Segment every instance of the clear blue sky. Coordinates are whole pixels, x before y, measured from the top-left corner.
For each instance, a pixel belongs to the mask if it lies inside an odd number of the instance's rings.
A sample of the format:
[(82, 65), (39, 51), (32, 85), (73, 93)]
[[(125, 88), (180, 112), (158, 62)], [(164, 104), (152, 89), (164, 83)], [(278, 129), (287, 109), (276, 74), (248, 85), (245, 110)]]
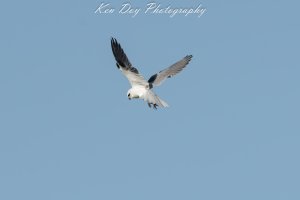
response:
[[(300, 200), (300, 122), (300, 78), (300, 40), (299, 1), (239, 1), (235, 0), (219, 1), (201, 1), (207, 11), (199, 18), (195, 15), (169, 17), (165, 15), (146, 15), (141, 13), (134, 17), (115, 13), (103, 15), (93, 13), (102, 1), (57, 0), (47, 1), (28, 0), (24, 1), (2, 1), (0, 16), (1, 27), (0, 42), (0, 199), (7, 200), (79, 200), (83, 199), (124, 200), (183, 200), (221, 200)], [(128, 100), (126, 94), (130, 84), (116, 68), (110, 45), (110, 36), (116, 37), (126, 52), (130, 60), (144, 76), (148, 77), (189, 54), (194, 56), (187, 68), (179, 75), (167, 81), (160, 87), (155, 89), (156, 93), (171, 106), (167, 109), (151, 110), (143, 100)], [(164, 6), (183, 7), (197, 6), (200, 1), (190, 0), (186, 1), (156, 1)], [(118, 9), (126, 1), (105, 1)], [(131, 1), (134, 6), (144, 8), (148, 1)]]

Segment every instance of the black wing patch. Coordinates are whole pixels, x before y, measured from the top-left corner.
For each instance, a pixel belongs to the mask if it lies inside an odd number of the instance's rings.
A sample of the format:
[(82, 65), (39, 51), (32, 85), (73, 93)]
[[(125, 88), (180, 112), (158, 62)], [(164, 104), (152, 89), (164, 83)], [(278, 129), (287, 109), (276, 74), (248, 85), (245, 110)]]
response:
[(132, 66), (129, 60), (123, 50), (121, 46), (114, 37), (113, 39), (112, 37), (111, 42), (111, 46), (113, 54), (117, 62), (117, 67), (120, 68), (120, 67), (126, 70), (130, 70), (130, 71), (135, 73), (137, 74), (139, 73), (137, 69)]
[(155, 80), (157, 78), (157, 74), (153, 74), (155, 75), (152, 75), (148, 81), (148, 83), (152, 84)]

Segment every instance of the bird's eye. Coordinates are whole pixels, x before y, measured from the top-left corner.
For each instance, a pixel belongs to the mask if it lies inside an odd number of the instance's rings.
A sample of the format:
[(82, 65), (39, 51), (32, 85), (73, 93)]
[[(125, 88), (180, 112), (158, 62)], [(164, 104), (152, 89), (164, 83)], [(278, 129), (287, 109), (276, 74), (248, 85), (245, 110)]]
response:
[(130, 93), (128, 93), (128, 97), (130, 97)]

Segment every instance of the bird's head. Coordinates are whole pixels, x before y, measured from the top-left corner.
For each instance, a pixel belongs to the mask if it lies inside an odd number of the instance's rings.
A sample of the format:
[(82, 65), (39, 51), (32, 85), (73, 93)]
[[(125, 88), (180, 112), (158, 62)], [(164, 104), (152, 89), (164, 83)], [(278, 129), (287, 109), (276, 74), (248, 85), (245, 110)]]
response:
[(131, 87), (127, 92), (127, 96), (130, 101), (132, 98), (135, 98), (133, 96), (133, 92)]
[(131, 98), (131, 94), (129, 90), (127, 93), (127, 94), (128, 99), (131, 100), (132, 96)]
[(139, 96), (136, 92), (136, 91), (131, 88), (131, 89), (128, 90), (127, 95), (128, 99), (130, 100), (134, 98), (139, 98)]

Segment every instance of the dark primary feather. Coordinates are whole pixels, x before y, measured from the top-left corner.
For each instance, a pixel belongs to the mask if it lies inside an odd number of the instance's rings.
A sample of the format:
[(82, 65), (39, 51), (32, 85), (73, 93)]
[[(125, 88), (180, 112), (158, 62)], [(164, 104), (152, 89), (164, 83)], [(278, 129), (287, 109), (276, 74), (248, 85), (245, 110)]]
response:
[(186, 67), (189, 62), (191, 61), (192, 55), (187, 55), (181, 60), (175, 63), (169, 67), (150, 77), (150, 78), (148, 81), (151, 86), (157, 86), (161, 84), (166, 78), (169, 78), (175, 75), (181, 71), (182, 71), (182, 69)]
[(137, 69), (132, 66), (129, 60), (123, 50), (121, 46), (114, 37), (113, 39), (112, 37), (111, 42), (111, 46), (113, 54), (117, 62), (117, 66), (118, 68), (121, 67), (125, 69), (125, 70), (129, 70), (137, 74), (139, 73)]

